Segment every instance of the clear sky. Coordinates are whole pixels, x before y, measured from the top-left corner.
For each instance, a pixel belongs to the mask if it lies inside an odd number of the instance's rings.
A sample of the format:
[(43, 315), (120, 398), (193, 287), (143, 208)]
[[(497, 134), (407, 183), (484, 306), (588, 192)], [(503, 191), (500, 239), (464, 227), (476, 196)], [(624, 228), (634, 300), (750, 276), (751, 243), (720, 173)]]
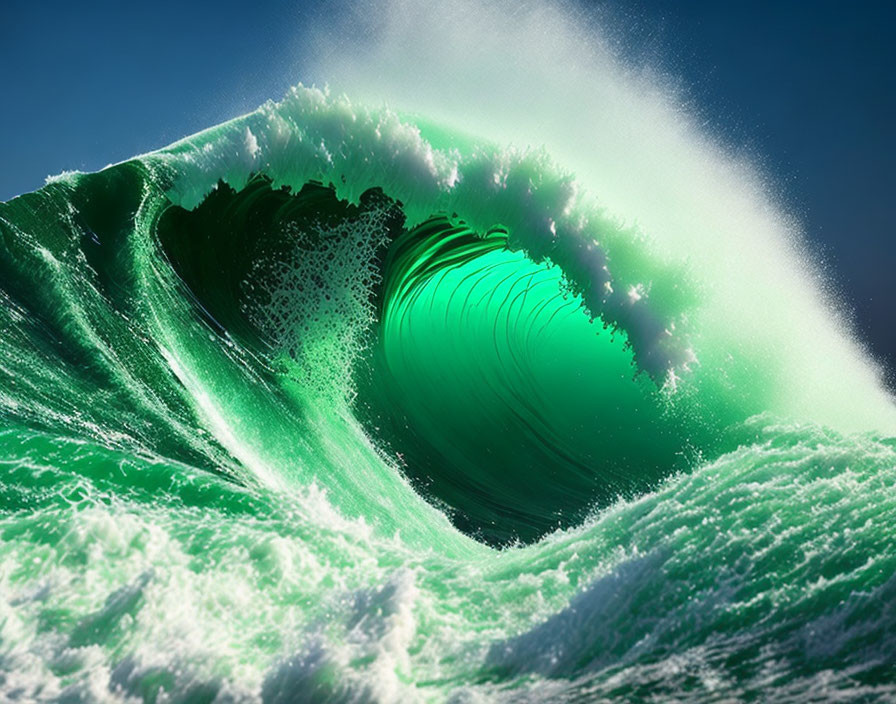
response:
[[(896, 3), (879, 1), (791, 0), (634, 0), (606, 1), (591, 4), (621, 30), (623, 49), (637, 60), (653, 61), (680, 78), (712, 131), (729, 143), (758, 155), (804, 227), (812, 247), (825, 261), (874, 353), (896, 370), (896, 329), (891, 312), (896, 304), (896, 47), (893, 37)], [(310, 78), (302, 73), (305, 29), (312, 21), (324, 21), (332, 3), (267, 0), (260, 2), (65, 2), (4, 0), (0, 9), (0, 67), (3, 97), (0, 117), (0, 200), (40, 187), (46, 176), (68, 169), (92, 170), (155, 148), (249, 110), (269, 98), (279, 99), (291, 84)]]

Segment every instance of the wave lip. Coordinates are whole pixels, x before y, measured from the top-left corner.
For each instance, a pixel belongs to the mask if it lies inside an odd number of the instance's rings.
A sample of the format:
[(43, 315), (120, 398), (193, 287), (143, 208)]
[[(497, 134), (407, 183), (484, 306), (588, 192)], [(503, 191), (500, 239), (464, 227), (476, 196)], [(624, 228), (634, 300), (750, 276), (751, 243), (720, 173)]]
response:
[[(497, 225), (508, 228), (510, 248), (525, 250), (534, 261), (549, 260), (563, 269), (571, 291), (581, 295), (591, 317), (626, 330), (640, 368), (662, 384), (671, 372), (680, 373), (694, 358), (682, 333), (683, 311), (676, 302), (682, 295), (667, 296), (661, 306), (654, 306), (639, 272), (626, 270), (621, 260), (617, 266), (608, 252), (616, 241), (628, 260), (642, 238), (636, 231), (618, 225), (583, 198), (572, 176), (560, 172), (544, 153), (503, 150), (487, 143), (440, 150), (427, 141), (421, 129), (387, 110), (371, 110), (318, 90), (298, 86), (280, 103), (270, 103), (251, 114), (145, 157), (165, 182), (172, 183), (166, 194), (176, 204), (192, 209), (222, 180), (239, 191), (255, 173), (264, 173), (276, 187), (287, 185), (296, 192), (309, 180), (334, 185), (339, 197), (356, 203), (361, 194), (377, 187), (402, 203), (411, 228), (436, 213), (457, 214), (475, 231), (486, 232)], [(675, 270), (673, 288), (685, 287), (680, 268)], [(649, 266), (654, 276), (663, 265), (658, 260)], [(646, 249), (640, 257), (651, 259)]]

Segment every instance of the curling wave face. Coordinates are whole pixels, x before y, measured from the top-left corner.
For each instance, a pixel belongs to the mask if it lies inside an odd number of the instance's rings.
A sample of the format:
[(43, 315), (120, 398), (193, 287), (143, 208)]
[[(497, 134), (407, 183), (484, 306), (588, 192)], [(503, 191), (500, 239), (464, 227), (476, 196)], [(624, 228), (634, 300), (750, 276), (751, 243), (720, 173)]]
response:
[[(3, 513), (0, 517), (0, 692), (18, 697), (252, 699), (279, 701), (508, 700), (612, 696), (747, 696), (773, 684), (782, 697), (845, 691), (891, 695), (893, 561), (887, 538), (894, 521), (891, 406), (867, 366), (834, 329), (812, 360), (758, 330), (795, 314), (758, 308), (755, 333), (719, 314), (716, 273), (696, 266), (687, 251), (673, 257), (637, 228), (619, 222), (543, 152), (505, 149), (433, 124), (300, 87), (275, 104), (161, 150), (92, 174), (70, 174), (0, 207), (0, 404)], [(815, 403), (833, 363), (863, 400), (860, 416), (839, 399)]]

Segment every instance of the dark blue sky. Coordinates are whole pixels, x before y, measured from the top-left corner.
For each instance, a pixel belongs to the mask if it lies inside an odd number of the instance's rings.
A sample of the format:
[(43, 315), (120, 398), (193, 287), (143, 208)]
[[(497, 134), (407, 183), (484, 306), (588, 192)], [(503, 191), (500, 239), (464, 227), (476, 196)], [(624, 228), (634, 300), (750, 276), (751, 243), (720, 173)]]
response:
[[(633, 0), (597, 3), (622, 31), (624, 50), (636, 60), (658, 63), (680, 79), (712, 130), (730, 144), (758, 155), (805, 227), (811, 246), (825, 259), (846, 303), (855, 309), (858, 326), (876, 354), (896, 370), (896, 332), (889, 314), (896, 302), (896, 102), (896, 44), (893, 40), (896, 4), (872, 1), (777, 1)], [(325, 17), (328, 3), (262, 2), (69, 3), (4, 0), (0, 14), (0, 65), (3, 99), (0, 122), (0, 200), (41, 186), (45, 176), (67, 169), (91, 170), (157, 147), (250, 109), (269, 98), (278, 99), (291, 84), (309, 77), (302, 74), (303, 29), (313, 17)]]

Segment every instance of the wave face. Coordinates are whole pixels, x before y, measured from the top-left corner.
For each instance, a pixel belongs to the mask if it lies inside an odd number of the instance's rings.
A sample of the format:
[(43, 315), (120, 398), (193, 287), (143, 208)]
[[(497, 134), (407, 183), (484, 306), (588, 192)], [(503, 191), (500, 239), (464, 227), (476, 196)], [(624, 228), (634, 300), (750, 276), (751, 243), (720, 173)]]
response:
[[(764, 697), (781, 700), (894, 697), (894, 555), (889, 540), (896, 520), (893, 409), (867, 363), (811, 294), (779, 299), (771, 310), (764, 290), (725, 317), (732, 267), (717, 271), (691, 250), (674, 251), (611, 215), (587, 189), (540, 150), (514, 150), (428, 122), (298, 86), (282, 101), (161, 150), (92, 174), (69, 174), (0, 207), (0, 391), (2, 486), (0, 525), (0, 692), (18, 700), (507, 701)], [(814, 349), (774, 336), (791, 317), (827, 322)], [(833, 363), (852, 397), (819, 393)], [(746, 247), (737, 267), (748, 281), (757, 263)]]

